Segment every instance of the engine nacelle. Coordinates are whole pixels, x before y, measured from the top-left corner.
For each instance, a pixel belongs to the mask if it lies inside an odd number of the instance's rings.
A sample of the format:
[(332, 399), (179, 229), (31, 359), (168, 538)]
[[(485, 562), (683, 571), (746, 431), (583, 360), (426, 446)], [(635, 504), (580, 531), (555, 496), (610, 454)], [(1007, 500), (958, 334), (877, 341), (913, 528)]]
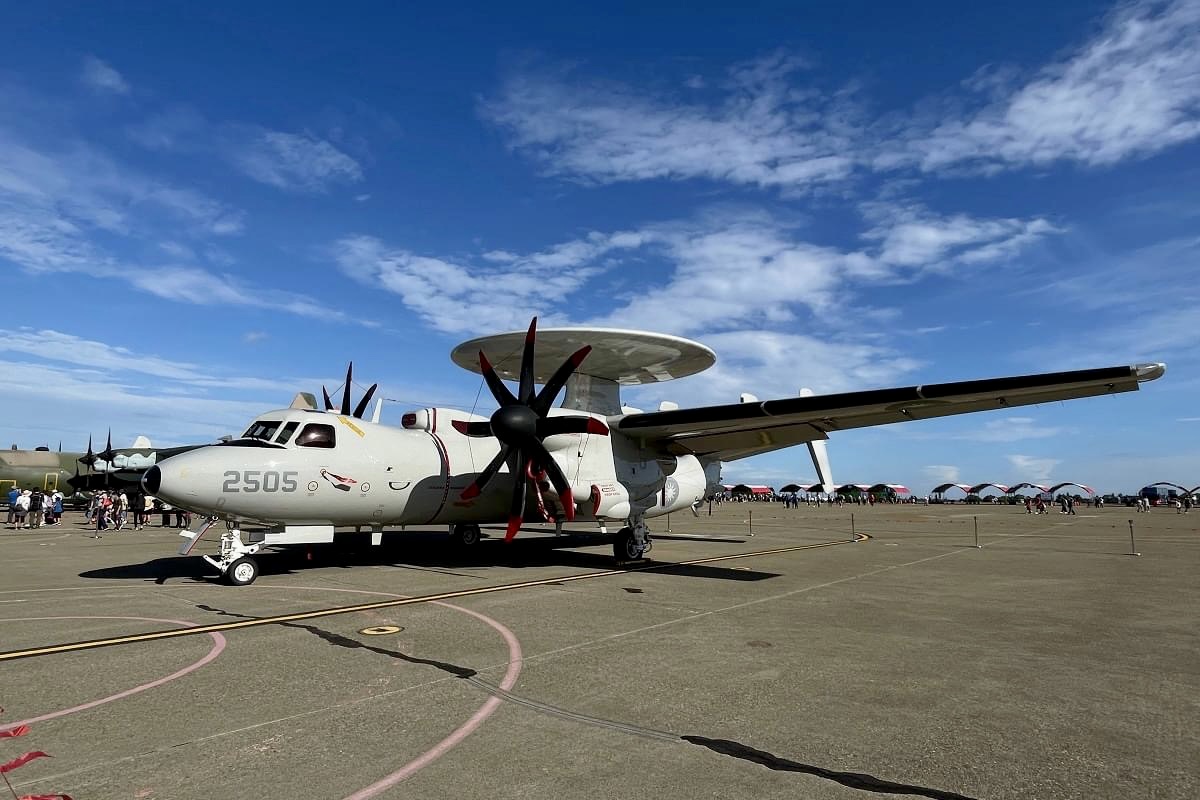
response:
[(586, 513), (590, 511), (597, 519), (610, 519), (625, 520), (632, 514), (632, 508), (629, 492), (621, 483), (614, 481), (606, 481), (590, 486), (590, 496), (582, 500), (582, 510)]
[(657, 504), (648, 513), (655, 515), (667, 513), (687, 508), (707, 496), (708, 477), (705, 468), (694, 455), (685, 455), (677, 458), (675, 470), (665, 478), (663, 487), (659, 493)]

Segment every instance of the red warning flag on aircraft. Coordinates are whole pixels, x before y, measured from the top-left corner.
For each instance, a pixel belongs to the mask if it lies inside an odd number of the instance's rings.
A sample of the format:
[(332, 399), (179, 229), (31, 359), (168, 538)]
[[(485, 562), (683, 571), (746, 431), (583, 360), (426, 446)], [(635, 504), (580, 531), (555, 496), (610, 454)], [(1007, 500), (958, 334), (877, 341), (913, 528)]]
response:
[(0, 764), (0, 774), (7, 773), (28, 763), (38, 758), (49, 757), (47, 753), (40, 751), (33, 751), (24, 754), (4, 764)]
[(7, 738), (13, 738), (26, 735), (30, 730), (29, 726), (25, 725), (22, 725), (6, 730), (0, 730), (0, 739)]

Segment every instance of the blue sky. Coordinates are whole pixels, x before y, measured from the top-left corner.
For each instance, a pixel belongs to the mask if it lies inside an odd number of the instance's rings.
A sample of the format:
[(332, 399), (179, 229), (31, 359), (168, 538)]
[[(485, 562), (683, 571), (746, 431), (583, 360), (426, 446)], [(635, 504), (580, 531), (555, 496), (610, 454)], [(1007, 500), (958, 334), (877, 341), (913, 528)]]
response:
[[(0, 272), (7, 292), (0, 324), (0, 364), (7, 395), (0, 442), (82, 448), (89, 433), (125, 445), (142, 433), (163, 444), (212, 440), (303, 390), (334, 389), (351, 357), (362, 385), (379, 380), (391, 422), (408, 407), (475, 404), (481, 379), (450, 364), (449, 349), (473, 335), (523, 328), (534, 313), (542, 323), (637, 327), (696, 338), (717, 351), (718, 366), (701, 375), (628, 393), (629, 403), (651, 409), (662, 399), (693, 405), (794, 395), (802, 385), (824, 392), (1164, 360), (1169, 374), (1136, 394), (838, 434), (829, 443), (836, 481), (904, 483), (923, 493), (937, 482), (1081, 481), (1105, 490), (1130, 490), (1155, 479), (1200, 484), (1197, 333), (1200, 315), (1200, 1), (1165, 3), (921, 4), (917, 11), (877, 3), (769, 4), (709, 11), (607, 3), (585, 11), (558, 4), (453, 9), (207, 4), (40, 5), (9, 8), (0, 38)], [(814, 477), (802, 447), (726, 466), (727, 479), (775, 484)]]

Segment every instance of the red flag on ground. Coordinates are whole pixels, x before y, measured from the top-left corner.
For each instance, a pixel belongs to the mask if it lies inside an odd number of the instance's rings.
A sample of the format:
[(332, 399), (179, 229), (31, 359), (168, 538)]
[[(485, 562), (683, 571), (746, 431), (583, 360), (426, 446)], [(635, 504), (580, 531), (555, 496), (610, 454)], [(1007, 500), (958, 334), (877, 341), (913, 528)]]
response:
[(13, 738), (25, 735), (29, 733), (30, 729), (27, 725), (22, 725), (11, 729), (0, 731), (0, 739), (7, 738)]
[(47, 753), (40, 751), (33, 751), (24, 754), (4, 764), (0, 764), (0, 774), (7, 773), (28, 763), (38, 758), (49, 757)]

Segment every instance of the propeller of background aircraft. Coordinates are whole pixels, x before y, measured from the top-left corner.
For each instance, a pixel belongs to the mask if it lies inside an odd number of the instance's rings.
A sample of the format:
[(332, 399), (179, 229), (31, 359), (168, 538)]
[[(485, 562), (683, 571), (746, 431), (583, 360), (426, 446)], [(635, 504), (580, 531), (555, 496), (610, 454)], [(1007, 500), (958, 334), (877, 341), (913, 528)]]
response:
[(499, 407), (488, 422), (468, 422), (457, 420), (452, 423), (461, 433), (473, 437), (496, 437), (501, 443), (500, 451), (460, 496), (465, 500), (478, 496), (504, 463), (515, 478), (505, 541), (511, 541), (519, 530), (524, 516), (527, 479), (540, 480), (544, 473), (561, 497), (565, 517), (569, 521), (574, 519), (574, 502), (570, 485), (543, 443), (547, 437), (559, 434), (586, 433), (609, 435), (608, 427), (595, 418), (587, 416), (547, 416), (553, 403), (568, 379), (592, 349), (587, 345), (569, 357), (547, 381), (539, 393), (534, 393), (534, 353), (537, 317), (533, 317), (526, 336), (521, 364), (518, 394), (514, 396), (498, 375), (481, 349), (479, 357), (482, 374)]
[[(344, 415), (350, 415), (359, 419), (363, 418), (370, 401), (379, 384), (372, 384), (351, 413), (351, 395), (353, 362), (350, 362), (348, 368), (344, 386), (342, 401), (339, 412)], [(326, 411), (335, 409), (327, 389), (322, 385), (322, 392)]]

